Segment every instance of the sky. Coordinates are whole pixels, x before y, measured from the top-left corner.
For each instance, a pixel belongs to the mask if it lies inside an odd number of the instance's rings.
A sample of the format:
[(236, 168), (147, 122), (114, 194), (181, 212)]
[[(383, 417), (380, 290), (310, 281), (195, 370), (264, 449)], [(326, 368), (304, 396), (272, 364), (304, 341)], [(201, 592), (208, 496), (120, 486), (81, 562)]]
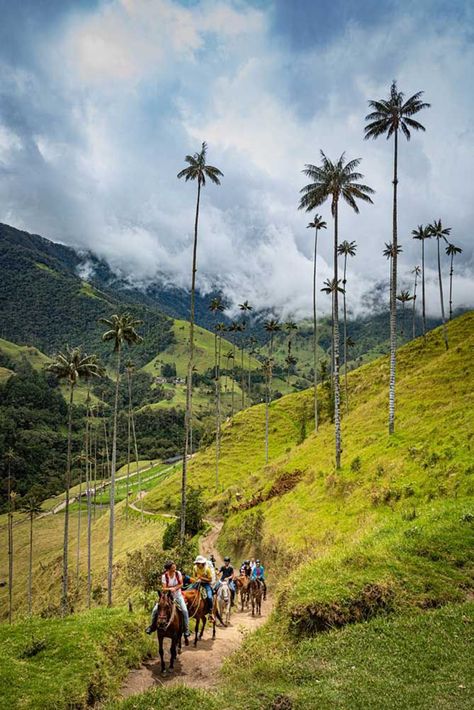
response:
[[(222, 186), (206, 185), (201, 200), (197, 286), (204, 292), (220, 287), (231, 307), (246, 299), (257, 308), (273, 309), (277, 316), (303, 318), (311, 313), (313, 231), (306, 228), (313, 215), (298, 210), (299, 191), (307, 181), (302, 171), (306, 163), (320, 164), (320, 149), (335, 161), (344, 151), (348, 159), (360, 158), (364, 182), (375, 190), (374, 205), (362, 205), (358, 216), (344, 204), (340, 210), (340, 240), (356, 241), (357, 253), (348, 263), (347, 299), (354, 316), (380, 306), (378, 286), (388, 280), (388, 263), (382, 252), (391, 235), (393, 141), (364, 141), (364, 116), (369, 112), (368, 100), (386, 97), (393, 78), (407, 97), (422, 89), (431, 107), (417, 116), (427, 129), (399, 142), (399, 240), (402, 245), (399, 288), (413, 289), (413, 267), (420, 263), (420, 243), (411, 239), (411, 229), (439, 218), (452, 229), (450, 240), (464, 250), (455, 260), (454, 306), (474, 307), (473, 209), (474, 95), (472, 88), (474, 5), (470, 0), (397, 0), (253, 0), (24, 0), (20, 3), (0, 0), (0, 221), (82, 249), (92, 249), (135, 286), (158, 280), (186, 287), (190, 279), (196, 184), (176, 179), (186, 154), (198, 152), (203, 141), (208, 142), (208, 162), (223, 171)], [(331, 275), (333, 234), (329, 204), (317, 209), (329, 225), (319, 238), (318, 284)], [(438, 315), (436, 243), (426, 242), (428, 313)], [(447, 290), (450, 263), (442, 250), (442, 269)], [(329, 297), (319, 294), (319, 311), (329, 311)]]

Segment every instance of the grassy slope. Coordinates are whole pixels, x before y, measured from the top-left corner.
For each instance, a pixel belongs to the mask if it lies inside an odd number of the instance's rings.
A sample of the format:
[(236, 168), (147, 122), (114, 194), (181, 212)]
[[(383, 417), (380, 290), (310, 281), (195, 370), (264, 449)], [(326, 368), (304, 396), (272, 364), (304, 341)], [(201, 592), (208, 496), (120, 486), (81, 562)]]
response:
[(30, 710), (49, 710), (68, 707), (81, 708), (88, 707), (94, 702), (118, 690), (120, 681), (130, 665), (137, 664), (144, 655), (151, 652), (154, 643), (141, 631), (145, 620), (140, 615), (132, 615), (122, 610), (110, 610), (100, 609), (62, 619), (43, 619), (35, 618), (9, 626), (0, 624), (0, 685), (2, 689), (0, 707), (11, 710), (22, 708)]
[(39, 370), (43, 369), (50, 361), (48, 357), (35, 347), (30, 346), (18, 345), (6, 340), (0, 338), (0, 350), (6, 355), (15, 363), (21, 363), (22, 359), (26, 359), (34, 369)]

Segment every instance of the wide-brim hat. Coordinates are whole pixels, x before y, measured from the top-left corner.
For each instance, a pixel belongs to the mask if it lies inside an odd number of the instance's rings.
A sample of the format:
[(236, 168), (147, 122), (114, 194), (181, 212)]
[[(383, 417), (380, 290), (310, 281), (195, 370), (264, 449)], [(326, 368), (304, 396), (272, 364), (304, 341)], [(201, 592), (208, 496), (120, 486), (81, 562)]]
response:
[(206, 558), (201, 555), (198, 555), (194, 561), (195, 564), (205, 564), (207, 560), (206, 559)]

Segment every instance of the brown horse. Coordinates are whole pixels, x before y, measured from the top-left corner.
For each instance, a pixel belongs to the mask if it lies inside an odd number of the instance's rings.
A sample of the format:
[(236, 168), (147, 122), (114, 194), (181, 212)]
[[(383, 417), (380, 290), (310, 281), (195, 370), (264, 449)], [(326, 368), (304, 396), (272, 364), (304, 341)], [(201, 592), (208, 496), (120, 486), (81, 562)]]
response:
[(244, 605), (248, 610), (249, 604), (249, 578), (245, 575), (241, 575), (235, 578), (236, 593), (240, 594), (241, 604), (241, 611), (244, 612)]
[(171, 656), (169, 668), (172, 670), (174, 666), (174, 662), (177, 656), (177, 647), (181, 652), (181, 640), (184, 628), (182, 614), (176, 605), (170, 592), (159, 592), (157, 621), (156, 622), (162, 673), (166, 673), (166, 668), (164, 659), (163, 638), (171, 638), (171, 647), (170, 652)]
[[(187, 605), (190, 619), (195, 619), (195, 633), (194, 646), (197, 645), (198, 638), (202, 639), (208, 615), (207, 606), (207, 601), (202, 598), (200, 585), (199, 581), (194, 587), (183, 590), (183, 595)], [(212, 621), (213, 629), (212, 638), (214, 639), (216, 635), (216, 616), (222, 622), (216, 606), (216, 596), (213, 597)], [(198, 631), (201, 623), (201, 631)]]
[(248, 588), (248, 592), (251, 600), (252, 616), (254, 616), (256, 612), (258, 616), (261, 616), (261, 608), (263, 592), (263, 586), (262, 582), (256, 579), (252, 579), (249, 583)]

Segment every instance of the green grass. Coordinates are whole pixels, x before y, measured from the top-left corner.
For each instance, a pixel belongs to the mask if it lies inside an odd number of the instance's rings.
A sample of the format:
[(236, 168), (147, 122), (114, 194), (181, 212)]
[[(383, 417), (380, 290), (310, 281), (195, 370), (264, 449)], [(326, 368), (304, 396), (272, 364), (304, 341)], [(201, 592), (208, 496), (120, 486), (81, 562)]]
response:
[(26, 359), (35, 370), (41, 370), (51, 361), (48, 357), (36, 348), (32, 346), (18, 345), (9, 341), (0, 338), (0, 351), (10, 358), (13, 362), (17, 364), (21, 363), (23, 359)]
[(118, 691), (120, 682), (130, 666), (137, 665), (144, 656), (152, 652), (153, 643), (143, 632), (144, 618), (118, 609), (110, 610), (100, 609), (64, 618), (52, 619), (33, 618), (10, 626), (0, 625), (0, 685), (2, 689), (0, 707), (10, 709), (52, 710), (56, 708), (87, 708), (94, 702)]
[(4, 367), (0, 367), (0, 383), (2, 383), (9, 379), (12, 375), (13, 374), (14, 374), (12, 370), (9, 369)]

